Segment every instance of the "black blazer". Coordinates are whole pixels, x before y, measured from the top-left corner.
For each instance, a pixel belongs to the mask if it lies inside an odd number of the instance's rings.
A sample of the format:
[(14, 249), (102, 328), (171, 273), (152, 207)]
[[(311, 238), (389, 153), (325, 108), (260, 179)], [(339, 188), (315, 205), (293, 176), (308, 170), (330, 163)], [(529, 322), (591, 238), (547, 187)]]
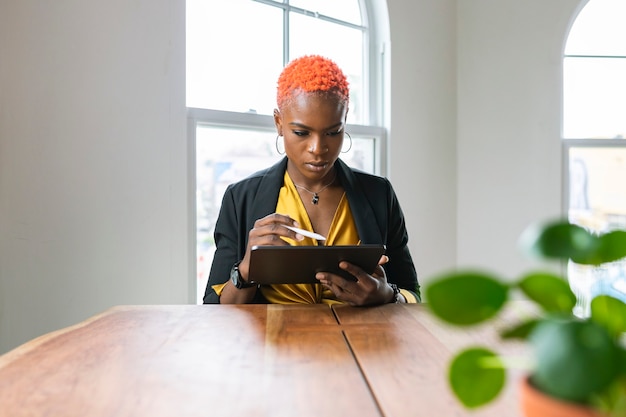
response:
[[(416, 271), (407, 245), (408, 237), (403, 214), (391, 184), (387, 179), (350, 168), (339, 158), (334, 165), (345, 191), (360, 239), (362, 244), (384, 244), (390, 260), (384, 267), (388, 281), (414, 293), (420, 301), (420, 292)], [(243, 180), (228, 186), (225, 192), (214, 233), (216, 249), (204, 297), (204, 304), (219, 303), (219, 297), (212, 288), (212, 285), (225, 283), (229, 278), (231, 267), (244, 257), (247, 246), (248, 234), (253, 227), (256, 220), (275, 212), (280, 189), (283, 185), (287, 161), (286, 157), (273, 166), (258, 172)], [(253, 302), (267, 303), (258, 290)]]

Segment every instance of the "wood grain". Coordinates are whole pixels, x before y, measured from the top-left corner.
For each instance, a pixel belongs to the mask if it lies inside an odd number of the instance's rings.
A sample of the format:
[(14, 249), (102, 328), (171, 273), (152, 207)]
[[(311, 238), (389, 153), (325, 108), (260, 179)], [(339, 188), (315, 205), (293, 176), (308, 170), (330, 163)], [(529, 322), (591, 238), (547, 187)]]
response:
[[(326, 306), (279, 308), (259, 306), (183, 306), (121, 307), (112, 309), (85, 324), (35, 340), (8, 354), (0, 363), (0, 416), (207, 416), (320, 416), (324, 415), (375, 416), (380, 414), (330, 309)], [(312, 322), (317, 329), (313, 331), (306, 329)], [(353, 397), (337, 394), (347, 392), (353, 393)]]
[[(448, 327), (434, 318), (424, 305), (405, 305), (395, 304), (372, 308), (314, 305), (250, 305), (122, 306), (113, 308), (84, 322), (35, 339), (0, 357), (0, 417), (87, 416), (169, 416), (346, 416), (350, 417), (389, 416), (519, 416), (515, 383), (509, 385), (507, 391), (497, 403), (473, 414), (462, 408), (449, 391), (446, 380), (447, 365), (452, 354), (465, 345), (479, 342), (507, 352), (523, 353), (523, 347), (503, 345), (495, 333), (497, 327), (505, 326), (511, 318), (481, 328), (464, 331)], [(521, 378), (521, 374), (511, 376), (512, 383)]]
[(511, 372), (504, 394), (491, 404), (472, 412), (464, 408), (452, 394), (447, 383), (448, 365), (453, 355), (463, 347), (479, 344), (501, 352), (521, 355), (525, 349), (518, 344), (507, 345), (501, 342), (493, 325), (482, 326), (478, 328), (461, 329), (449, 326), (439, 321), (429, 313), (425, 305), (391, 304), (361, 311), (343, 306), (334, 307), (335, 313), (343, 329), (366, 379), (385, 416), (464, 416), (513, 417), (522, 416), (518, 406), (517, 383), (521, 377), (521, 372)]

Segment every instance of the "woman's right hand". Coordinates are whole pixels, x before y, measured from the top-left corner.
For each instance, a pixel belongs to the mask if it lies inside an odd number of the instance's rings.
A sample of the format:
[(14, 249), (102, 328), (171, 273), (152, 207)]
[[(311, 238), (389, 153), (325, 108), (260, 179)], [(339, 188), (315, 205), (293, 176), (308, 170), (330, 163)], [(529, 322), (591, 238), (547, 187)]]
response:
[(251, 248), (254, 246), (287, 246), (290, 244), (282, 238), (284, 237), (293, 239), (297, 241), (304, 239), (303, 236), (283, 226), (288, 226), (301, 227), (297, 222), (287, 215), (272, 213), (260, 219), (256, 220), (253, 228), (249, 231), (248, 242), (245, 255), (239, 266), (239, 270), (243, 279), (247, 280), (249, 275), (249, 263)]

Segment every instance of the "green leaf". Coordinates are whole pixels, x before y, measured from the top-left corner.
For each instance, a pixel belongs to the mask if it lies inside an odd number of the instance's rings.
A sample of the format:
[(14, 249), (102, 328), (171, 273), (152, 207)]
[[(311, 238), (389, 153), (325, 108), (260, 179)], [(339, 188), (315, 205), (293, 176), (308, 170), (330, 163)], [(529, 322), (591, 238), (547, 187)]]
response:
[(527, 339), (529, 335), (538, 323), (540, 321), (537, 319), (531, 319), (515, 326), (507, 329), (500, 333), (503, 339), (519, 339), (523, 340)]
[(598, 256), (601, 263), (612, 262), (626, 257), (626, 231), (622, 230), (615, 230), (602, 235), (599, 237), (600, 243), (599, 252)]
[(529, 298), (535, 302), (548, 312), (560, 312), (571, 313), (576, 303), (576, 298), (571, 289), (568, 282), (556, 275), (549, 273), (538, 272), (529, 274), (523, 277), (517, 285), (524, 293)]
[(626, 416), (626, 378), (620, 378), (622, 379), (617, 379), (603, 392), (593, 397), (590, 403), (592, 407), (603, 413), (600, 415), (612, 416), (616, 417), (621, 416)]
[(449, 379), (453, 392), (464, 405), (469, 408), (474, 408), (485, 404), (493, 400), (500, 392), (504, 386), (506, 377), (503, 363), (497, 355), (493, 352), (483, 348), (471, 348), (462, 352), (455, 357), (451, 363), (449, 370)]
[(533, 373), (532, 378), (534, 385), (543, 392), (558, 398), (570, 401), (586, 403), (590, 401), (592, 397), (602, 392), (612, 383), (619, 371), (620, 352), (619, 348), (606, 329), (592, 321), (567, 320), (559, 319), (548, 319), (538, 324), (530, 336), (536, 358), (536, 367)]
[(593, 320), (609, 330), (610, 334), (617, 336), (626, 331), (626, 304), (620, 300), (607, 295), (599, 295), (592, 299), (591, 304), (591, 316)]
[(558, 220), (550, 223), (537, 223), (530, 226), (523, 232), (520, 238), (520, 245), (525, 252), (538, 257), (542, 258), (566, 260), (571, 259), (575, 262), (581, 264), (599, 264), (598, 252), (600, 247), (600, 242), (599, 238), (581, 227), (562, 220)]
[(483, 273), (471, 272), (458, 272), (436, 278), (426, 287), (425, 292), (427, 304), (436, 316), (450, 323), (458, 325), (470, 325), (479, 323), (492, 317), (500, 310), (507, 298), (509, 286), (501, 283), (494, 277)]
[(626, 403), (626, 349), (622, 346), (619, 351), (620, 361), (621, 366), (619, 371), (621, 376), (620, 380), (622, 381), (625, 395), (624, 396), (624, 400)]

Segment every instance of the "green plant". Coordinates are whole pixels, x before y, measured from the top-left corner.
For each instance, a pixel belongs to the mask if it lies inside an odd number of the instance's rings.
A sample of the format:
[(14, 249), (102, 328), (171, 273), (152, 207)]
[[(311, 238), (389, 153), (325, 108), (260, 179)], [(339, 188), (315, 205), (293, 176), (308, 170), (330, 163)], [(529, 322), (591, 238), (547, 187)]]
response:
[[(530, 272), (513, 281), (480, 271), (457, 271), (434, 278), (425, 289), (427, 303), (434, 314), (445, 321), (458, 326), (471, 326), (494, 318), (512, 298), (511, 293), (518, 289), (538, 306), (538, 314), (501, 332), (502, 339), (520, 339), (530, 342), (532, 357), (528, 371), (532, 385), (541, 391), (559, 399), (587, 405), (615, 415), (626, 415), (626, 350), (624, 346), (624, 335), (626, 331), (626, 303), (606, 295), (596, 296), (591, 302), (591, 315), (586, 318), (576, 317), (573, 312), (576, 300), (565, 277), (549, 272)], [(522, 235), (520, 242), (524, 250), (543, 259), (568, 260), (587, 265), (599, 265), (626, 257), (626, 231), (614, 231), (600, 235), (593, 234), (581, 227), (559, 220), (530, 226)], [(507, 360), (486, 347), (470, 347), (456, 355), (450, 365), (448, 377), (452, 390), (460, 401), (468, 408), (480, 407), (496, 398), (505, 384)]]

